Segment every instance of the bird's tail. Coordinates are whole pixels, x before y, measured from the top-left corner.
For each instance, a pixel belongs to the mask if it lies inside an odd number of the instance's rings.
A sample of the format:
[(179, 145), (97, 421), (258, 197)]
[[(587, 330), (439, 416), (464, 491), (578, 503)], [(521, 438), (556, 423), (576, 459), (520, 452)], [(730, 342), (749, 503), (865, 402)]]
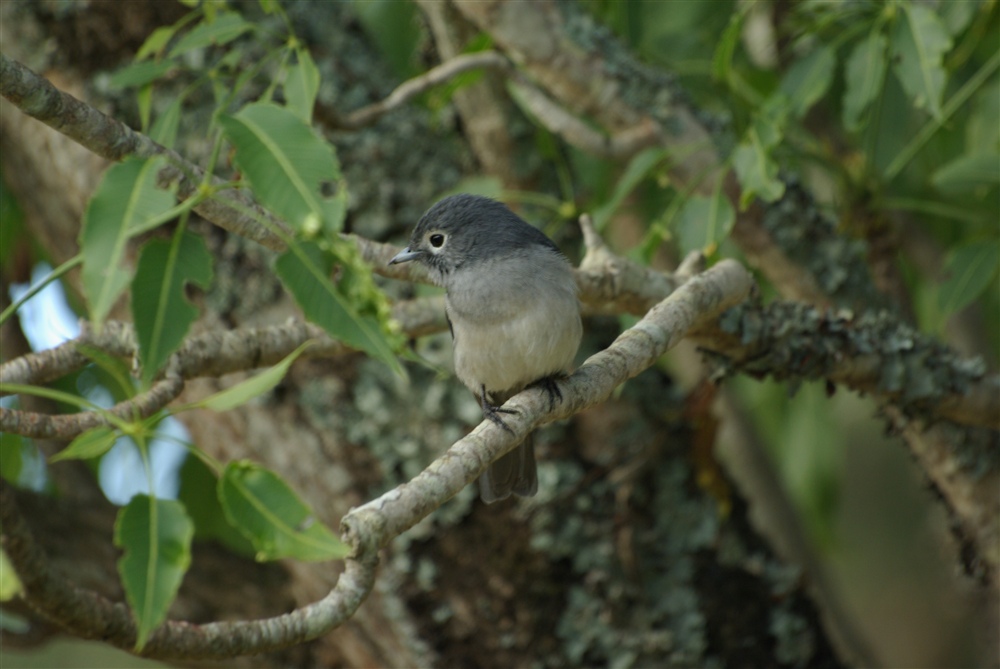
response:
[(479, 478), (480, 495), (483, 502), (488, 504), (505, 499), (513, 493), (522, 496), (535, 496), (538, 486), (537, 471), (534, 453), (534, 434), (529, 434), (521, 444), (491, 464)]

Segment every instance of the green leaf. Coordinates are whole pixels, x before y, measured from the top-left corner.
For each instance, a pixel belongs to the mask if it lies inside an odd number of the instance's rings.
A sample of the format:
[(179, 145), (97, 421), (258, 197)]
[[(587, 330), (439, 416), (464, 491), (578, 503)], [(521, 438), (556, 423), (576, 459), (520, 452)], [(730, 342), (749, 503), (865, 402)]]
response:
[(227, 11), (218, 13), (214, 20), (203, 20), (182, 37), (171, 50), (169, 56), (172, 58), (190, 51), (212, 45), (223, 45), (235, 39), (253, 28), (253, 24), (245, 21), (238, 13)]
[(739, 40), (742, 30), (745, 12), (733, 12), (726, 28), (719, 40), (714, 53), (712, 63), (712, 73), (715, 80), (724, 83), (728, 83), (732, 66), (733, 55)]
[(132, 64), (118, 71), (110, 77), (109, 83), (112, 88), (121, 89), (146, 85), (162, 77), (169, 71), (178, 67), (176, 63), (171, 61), (154, 61), (144, 60)]
[(132, 308), (142, 367), (142, 382), (148, 386), (167, 359), (180, 346), (191, 324), (198, 316), (198, 310), (185, 296), (185, 284), (192, 283), (206, 290), (213, 279), (212, 258), (201, 237), (186, 232), (170, 242), (152, 239), (143, 247), (132, 284)]
[(173, 25), (156, 28), (145, 41), (135, 55), (135, 61), (141, 61), (151, 56), (160, 54), (170, 40), (178, 29), (178, 25)]
[(227, 548), (247, 557), (252, 557), (255, 551), (249, 541), (228, 522), (217, 495), (218, 477), (199, 457), (190, 456), (185, 458), (179, 473), (178, 500), (183, 503), (195, 526), (195, 540), (214, 540), (224, 544)]
[(779, 88), (788, 95), (793, 115), (800, 118), (825, 94), (832, 82), (836, 58), (834, 49), (828, 45), (822, 45), (791, 66), (783, 78)]
[(25, 446), (23, 438), (19, 435), (11, 433), (0, 432), (0, 476), (8, 481), (15, 482), (19, 481), (22, 469), (23, 459), (23, 450)]
[(80, 243), (83, 260), (82, 280), (84, 293), (88, 301), (92, 323), (98, 331), (115, 301), (128, 284), (130, 272), (123, 266), (127, 241), (132, 231), (170, 209), (175, 200), (174, 194), (156, 188), (156, 176), (166, 159), (159, 156), (151, 159), (128, 159), (108, 169), (85, 211)]
[(76, 346), (77, 351), (95, 364), (89, 371), (96, 383), (102, 386), (111, 394), (113, 401), (117, 403), (134, 397), (136, 393), (136, 384), (132, 376), (130, 364), (123, 359), (113, 356), (106, 351), (86, 343), (81, 343)]
[(952, 37), (956, 37), (969, 26), (973, 19), (977, 10), (981, 9), (983, 5), (975, 0), (968, 0), (964, 1), (943, 3), (936, 8), (940, 15), (949, 33)]
[(949, 193), (969, 193), (1000, 184), (1000, 152), (994, 152), (966, 154), (947, 163), (935, 171), (931, 177), (931, 182), (938, 190)]
[(728, 199), (720, 191), (712, 197), (697, 195), (687, 198), (677, 215), (676, 223), (679, 245), (683, 255), (698, 249), (709, 255), (717, 245), (728, 236), (735, 222), (735, 212)]
[(658, 148), (649, 148), (640, 152), (633, 157), (617, 182), (609, 200), (601, 206), (593, 211), (592, 215), (595, 228), (599, 231), (603, 230), (606, 225), (625, 199), (634, 189), (666, 156), (666, 150)]
[(351, 7), (368, 36), (379, 48), (397, 76), (404, 80), (417, 74), (416, 59), (419, 44), (423, 38), (420, 30), (416, 28), (418, 20), (416, 6), (412, 3), (401, 3), (394, 0), (355, 0)]
[(12, 600), (23, 592), (23, 586), (6, 553), (0, 548), (0, 602), (4, 602)]
[(177, 95), (164, 111), (157, 118), (150, 131), (150, 137), (159, 144), (167, 148), (173, 148), (175, 143), (181, 115), (181, 110), (184, 100), (183, 96)]
[(129, 504), (120, 510), (115, 525), (114, 544), (125, 552), (118, 562), (118, 571), (137, 626), (136, 650), (142, 649), (152, 631), (163, 621), (190, 564), (193, 526), (182, 504), (176, 501), (154, 498), (142, 494), (134, 496)]
[(245, 380), (233, 386), (194, 403), (188, 406), (196, 408), (206, 408), (215, 411), (227, 411), (246, 403), (272, 389), (282, 380), (292, 363), (311, 345), (312, 341), (307, 341), (277, 364), (263, 372)]
[(89, 459), (101, 456), (113, 447), (120, 435), (115, 429), (109, 426), (99, 426), (83, 433), (78, 436), (64, 449), (50, 457), (49, 461), (53, 463), (64, 460), (79, 459)]
[(297, 63), (287, 66), (284, 88), (288, 107), (307, 124), (311, 123), (315, 103), (320, 84), (320, 73), (307, 49), (296, 49)]
[(955, 249), (950, 256), (946, 269), (949, 276), (939, 289), (938, 300), (939, 306), (944, 314), (951, 314), (959, 311), (977, 299), (987, 288), (994, 283), (1000, 261), (1000, 240), (991, 240), (974, 242)]
[(500, 199), (503, 193), (503, 184), (499, 178), (494, 176), (472, 176), (461, 179), (455, 187), (440, 195), (439, 200), (450, 195), (465, 193), (484, 196), (494, 199)]
[(942, 62), (944, 55), (952, 48), (952, 40), (946, 28), (933, 10), (926, 6), (910, 3), (902, 3), (903, 14), (896, 23), (892, 38), (892, 49), (895, 72), (915, 107), (928, 109), (935, 118), (941, 119), (941, 102), (947, 78), (947, 74)]
[(784, 183), (777, 178), (778, 166), (768, 153), (757, 132), (751, 129), (747, 138), (734, 151), (731, 160), (743, 189), (740, 204), (740, 209), (745, 209), (755, 196), (767, 202), (777, 201), (784, 193)]
[(845, 91), (843, 101), (843, 123), (848, 130), (855, 131), (860, 128), (862, 115), (882, 89), (887, 65), (887, 38), (874, 29), (865, 40), (858, 43), (853, 49), (846, 63), (845, 76)]
[(331, 146), (321, 138), (292, 111), (266, 102), (245, 106), (236, 116), (222, 116), (220, 120), (227, 137), (236, 149), (235, 161), (248, 179), (258, 200), (300, 231), (312, 229), (339, 230), (345, 213), (334, 197), (323, 196), (323, 187), (341, 180), (340, 168)]
[(346, 556), (350, 550), (327, 527), (316, 521), (312, 511), (283, 480), (274, 473), (250, 461), (229, 462), (219, 482), (218, 497), (229, 521), (250, 540), (257, 552), (256, 559), (262, 561), (290, 557), (310, 561), (338, 559)]
[(291, 293), (308, 320), (322, 327), (330, 336), (386, 362), (395, 372), (402, 373), (402, 369), (377, 321), (373, 317), (360, 315), (356, 308), (338, 289), (330, 278), (332, 256), (322, 251), (315, 243), (307, 242), (293, 245), (274, 261), (274, 269), (281, 281)]

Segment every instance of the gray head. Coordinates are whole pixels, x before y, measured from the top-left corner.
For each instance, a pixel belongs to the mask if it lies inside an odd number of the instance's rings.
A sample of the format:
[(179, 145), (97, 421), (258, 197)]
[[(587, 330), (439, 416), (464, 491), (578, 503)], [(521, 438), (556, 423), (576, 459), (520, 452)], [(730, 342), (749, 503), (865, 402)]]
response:
[(448, 276), (471, 264), (517, 254), (527, 249), (547, 249), (556, 255), (561, 252), (546, 235), (521, 219), (503, 204), (489, 198), (467, 194), (460, 194), (445, 198), (435, 204), (423, 215), (412, 233), (409, 246), (391, 260), (390, 264), (415, 260), (427, 266), (438, 283), (445, 284)]

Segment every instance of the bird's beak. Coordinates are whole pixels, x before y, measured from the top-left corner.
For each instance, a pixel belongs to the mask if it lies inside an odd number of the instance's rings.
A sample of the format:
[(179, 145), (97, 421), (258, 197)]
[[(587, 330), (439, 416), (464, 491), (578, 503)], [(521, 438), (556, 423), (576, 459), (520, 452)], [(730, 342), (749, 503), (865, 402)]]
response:
[(419, 251), (412, 251), (408, 246), (390, 260), (388, 264), (390, 265), (407, 262), (416, 259), (423, 254)]

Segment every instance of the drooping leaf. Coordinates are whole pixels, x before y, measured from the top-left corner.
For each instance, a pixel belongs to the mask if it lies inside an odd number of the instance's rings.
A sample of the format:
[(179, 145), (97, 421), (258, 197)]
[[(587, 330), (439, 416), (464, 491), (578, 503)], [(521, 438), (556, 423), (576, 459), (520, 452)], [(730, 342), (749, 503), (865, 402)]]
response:
[(742, 31), (745, 12), (732, 12), (728, 25), (720, 38), (713, 55), (712, 68), (712, 73), (715, 80), (724, 83), (728, 83), (732, 65), (732, 59)]
[(227, 411), (240, 406), (274, 388), (284, 377), (289, 367), (311, 343), (307, 341), (275, 365), (268, 369), (235, 385), (192, 404), (192, 407), (210, 409), (214, 411)]
[(720, 191), (711, 196), (695, 195), (687, 199), (678, 213), (676, 221), (678, 241), (682, 254), (686, 254), (697, 249), (708, 253), (723, 240), (727, 237), (735, 222), (735, 213), (728, 199)]
[(442, 194), (441, 199), (450, 195), (465, 193), (484, 196), (494, 199), (498, 199), (502, 196), (503, 190), (503, 185), (500, 179), (494, 176), (471, 176), (463, 179), (458, 182), (454, 188)]
[(77, 459), (89, 459), (102, 455), (111, 449), (119, 437), (118, 431), (108, 426), (99, 426), (83, 433), (78, 436), (64, 449), (53, 455), (49, 460), (53, 463), (64, 460)]
[(149, 123), (151, 114), (152, 104), (153, 85), (150, 83), (141, 87), (137, 93), (137, 102), (142, 132), (149, 133)]
[(756, 196), (767, 202), (775, 201), (784, 194), (784, 183), (777, 178), (778, 166), (769, 153), (758, 133), (751, 129), (747, 138), (735, 149), (731, 160), (742, 187), (740, 208), (744, 209), (752, 200)]
[(16, 482), (20, 479), (23, 461), (23, 450), (25, 446), (23, 438), (17, 434), (4, 432), (0, 432), (0, 476), (9, 481)]
[(846, 128), (853, 131), (860, 127), (862, 115), (876, 98), (882, 88), (887, 66), (887, 41), (884, 35), (876, 31), (872, 31), (867, 38), (856, 45), (847, 59), (845, 73), (845, 91), (843, 101), (843, 121)]
[(158, 27), (150, 34), (136, 53), (135, 60), (140, 61), (152, 56), (159, 55), (176, 32), (178, 27), (177, 25), (166, 26)]
[(163, 112), (155, 120), (150, 131), (150, 137), (159, 144), (167, 148), (173, 148), (175, 143), (179, 125), (182, 105), (184, 100), (183, 96), (177, 95)]
[(367, 353), (386, 363), (395, 371), (401, 373), (402, 369), (378, 323), (374, 317), (360, 314), (333, 283), (330, 277), (332, 257), (324, 252), (314, 243), (306, 242), (294, 245), (274, 261), (274, 270), (304, 313), (307, 319), (323, 328), (330, 336)]
[(958, 193), (973, 192), (982, 188), (1000, 185), (1000, 152), (992, 152), (965, 154), (943, 165), (932, 174), (931, 181), (936, 188), (946, 193)]
[(23, 592), (23, 586), (6, 553), (0, 548), (0, 602), (4, 602), (12, 600)]
[(163, 621), (190, 564), (193, 526), (182, 504), (172, 500), (161, 499), (139, 494), (120, 510), (115, 525), (114, 544), (124, 552), (118, 563), (118, 571), (137, 626), (136, 650), (141, 649), (154, 629)]
[(213, 45), (223, 45), (235, 39), (253, 28), (253, 24), (246, 21), (237, 13), (229, 11), (217, 13), (214, 20), (205, 19), (180, 38), (168, 55), (173, 58), (193, 50)]
[(952, 43), (950, 35), (938, 16), (929, 6), (913, 3), (900, 3), (903, 10), (896, 23), (892, 38), (892, 46), (894, 69), (907, 94), (917, 108), (925, 108), (936, 118), (941, 118), (941, 102), (947, 78), (947, 73), (943, 64), (944, 55), (951, 49)]
[(257, 550), (257, 559), (261, 561), (292, 557), (302, 560), (317, 561), (336, 559), (346, 556), (349, 550), (328, 528), (316, 520), (311, 509), (295, 493), (289, 486), (274, 473), (250, 461), (239, 461), (228, 464), (219, 482), (218, 491), (219, 499), (230, 523), (242, 532)]
[(162, 77), (169, 71), (178, 67), (177, 63), (166, 60), (162, 61), (142, 60), (129, 65), (113, 74), (109, 81), (111, 87), (120, 89), (132, 87), (144, 86)]
[(397, 76), (404, 79), (417, 75), (416, 60), (420, 38), (420, 31), (414, 29), (414, 24), (417, 19), (416, 6), (409, 3), (400, 3), (393, 0), (355, 0), (351, 6), (359, 19), (364, 30), (383, 54)]
[(181, 466), (179, 476), (178, 500), (183, 503), (194, 525), (196, 540), (215, 540), (241, 555), (252, 557), (255, 551), (249, 541), (228, 522), (217, 495), (218, 477), (199, 457), (187, 457)]
[(185, 296), (185, 284), (192, 283), (206, 290), (212, 281), (212, 257), (200, 236), (187, 232), (171, 241), (152, 239), (143, 247), (131, 289), (132, 307), (142, 367), (142, 382), (148, 386), (167, 359), (181, 345), (191, 323), (198, 318), (198, 310)]
[(793, 115), (800, 118), (826, 93), (832, 81), (836, 58), (834, 49), (828, 45), (822, 45), (791, 66), (783, 78), (780, 88), (789, 98)]
[(1000, 261), (1000, 240), (993, 239), (974, 242), (957, 248), (951, 253), (946, 269), (948, 277), (941, 285), (938, 295), (939, 308), (946, 314), (957, 312), (973, 302), (991, 285), (995, 285), (995, 279)]
[(320, 84), (320, 74), (308, 50), (304, 48), (296, 49), (297, 62), (287, 67), (284, 87), (288, 108), (294, 112), (308, 125), (312, 122), (313, 110)]
[(952, 37), (956, 37), (969, 26), (978, 10), (982, 8), (982, 4), (974, 1), (962, 1), (960, 2), (946, 2), (936, 7), (949, 33)]
[(665, 150), (658, 148), (649, 148), (640, 152), (633, 157), (617, 182), (609, 200), (593, 211), (592, 216), (595, 228), (600, 231), (605, 227), (625, 199), (635, 188), (666, 156)]
[(258, 103), (244, 107), (236, 116), (222, 116), (220, 120), (227, 137), (236, 149), (235, 161), (251, 184), (257, 199), (300, 231), (312, 229), (340, 230), (345, 212), (333, 196), (324, 194), (324, 185), (336, 183), (342, 176), (332, 148), (293, 112), (269, 103)]
[(156, 188), (156, 175), (166, 159), (159, 156), (151, 159), (128, 159), (108, 169), (86, 209), (80, 239), (81, 252), (83, 257), (83, 289), (89, 305), (91, 318), (95, 328), (99, 329), (115, 301), (128, 284), (130, 273), (124, 266), (126, 243), (132, 231), (169, 210), (174, 203), (174, 194)]

